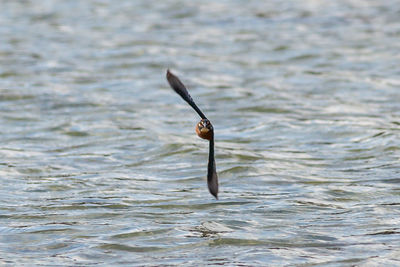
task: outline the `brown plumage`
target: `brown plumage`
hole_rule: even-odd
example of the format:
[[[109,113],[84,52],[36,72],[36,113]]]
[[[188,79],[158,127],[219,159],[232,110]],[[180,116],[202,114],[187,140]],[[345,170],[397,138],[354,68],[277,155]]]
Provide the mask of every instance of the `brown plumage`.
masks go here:
[[[213,127],[210,122],[207,119],[203,119],[196,125],[196,129],[195,129],[198,136],[203,139],[210,140],[213,138]]]
[[[203,139],[209,140],[209,155],[207,173],[207,181],[209,192],[218,200],[218,177],[216,171],[216,167],[214,155],[214,131],[213,127],[211,123],[197,106],[188,92],[184,84],[180,81],[178,77],[174,75],[168,70],[167,71],[166,77],[172,89],[178,94],[198,113],[201,118],[200,122],[196,126],[196,132],[199,137]]]

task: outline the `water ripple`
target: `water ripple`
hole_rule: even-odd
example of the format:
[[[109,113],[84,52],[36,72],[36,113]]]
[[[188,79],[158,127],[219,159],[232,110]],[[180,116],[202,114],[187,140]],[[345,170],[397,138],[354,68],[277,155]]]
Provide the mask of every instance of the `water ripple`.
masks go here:
[[[91,265],[120,266],[187,266],[210,265],[245,266],[277,266],[352,265],[397,266],[399,257],[399,178],[400,124],[398,63],[399,9],[396,1],[271,1],[263,3],[259,1],[186,2],[175,0],[155,2],[141,1],[116,3],[111,1],[45,1],[40,4],[28,1],[3,1],[0,13],[0,62],[0,209],[0,259],[6,265],[82,266]],[[180,75],[193,97],[214,124],[216,160],[220,183],[220,200],[216,201],[209,195],[206,185],[208,143],[194,135],[194,127],[199,118],[167,85],[164,73],[168,67]]]

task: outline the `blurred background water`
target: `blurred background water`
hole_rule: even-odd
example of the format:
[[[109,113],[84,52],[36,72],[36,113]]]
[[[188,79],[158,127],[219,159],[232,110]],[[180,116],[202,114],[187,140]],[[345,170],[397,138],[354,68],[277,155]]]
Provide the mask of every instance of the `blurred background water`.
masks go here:
[[[243,266],[400,266],[400,11],[399,1],[359,0],[317,1],[178,1],[120,1],[0,0],[0,263],[11,266],[109,266],[212,265]],[[220,181],[220,200],[216,201],[208,192],[205,182],[208,144],[195,135],[194,127],[199,118],[169,87],[165,79],[166,68],[178,74],[216,129],[216,158]]]

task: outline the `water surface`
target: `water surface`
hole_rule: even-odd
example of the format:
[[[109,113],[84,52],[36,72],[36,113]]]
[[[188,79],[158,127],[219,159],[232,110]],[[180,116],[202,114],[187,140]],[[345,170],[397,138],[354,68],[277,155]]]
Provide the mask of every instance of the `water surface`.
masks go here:
[[[267,1],[204,1],[198,2],[172,1],[13,1],[1,0],[0,20],[0,263],[11,266],[149,266],[172,265],[193,266],[208,265],[247,266],[399,266],[400,253],[400,84],[398,64],[400,60],[400,7],[396,1]],[[164,77],[167,67],[178,74],[189,88],[194,99],[213,123],[216,133],[216,158],[220,181],[220,200],[216,201],[207,191],[205,182],[208,144],[195,135],[194,127],[199,118],[168,86]]]

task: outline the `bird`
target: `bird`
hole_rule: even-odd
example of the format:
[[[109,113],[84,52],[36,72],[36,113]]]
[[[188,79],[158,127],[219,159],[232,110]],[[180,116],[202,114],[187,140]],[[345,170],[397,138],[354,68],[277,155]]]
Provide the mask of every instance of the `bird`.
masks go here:
[[[172,74],[170,70],[167,68],[166,78],[170,86],[177,94],[181,96],[183,100],[187,102],[197,113],[201,119],[196,125],[195,130],[197,134],[200,138],[205,139],[209,141],[209,152],[207,174],[207,183],[209,191],[218,201],[218,192],[219,188],[218,183],[218,176],[216,170],[216,166],[214,154],[214,127],[204,114],[198,107],[193,100],[185,86],[176,75]]]

